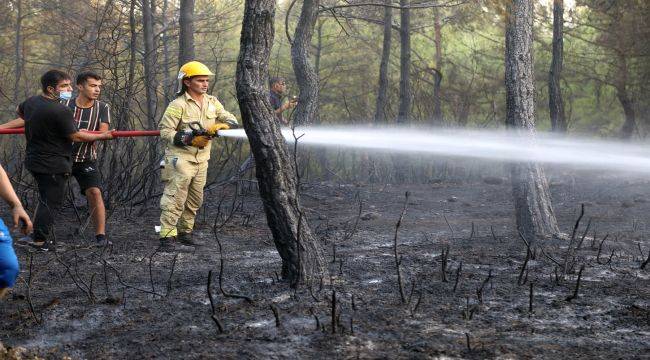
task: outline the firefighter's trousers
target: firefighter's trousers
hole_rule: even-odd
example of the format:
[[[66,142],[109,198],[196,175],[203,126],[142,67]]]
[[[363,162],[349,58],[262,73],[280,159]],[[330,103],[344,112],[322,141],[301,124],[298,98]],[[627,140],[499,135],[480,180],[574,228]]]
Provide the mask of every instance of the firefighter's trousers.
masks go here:
[[[165,166],[161,172],[161,178],[164,184],[164,190],[160,201],[161,213],[160,219],[161,225],[160,237],[169,237],[176,236],[180,233],[191,233],[194,226],[195,217],[203,201],[203,189],[206,183],[207,177],[208,161],[198,162],[193,162],[174,156],[165,156]]]

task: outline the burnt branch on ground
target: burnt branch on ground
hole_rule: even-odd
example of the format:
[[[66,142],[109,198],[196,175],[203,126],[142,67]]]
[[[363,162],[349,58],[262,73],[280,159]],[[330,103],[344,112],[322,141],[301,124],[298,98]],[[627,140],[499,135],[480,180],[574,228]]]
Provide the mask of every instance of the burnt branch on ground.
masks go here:
[[[582,264],[579,270],[577,277],[576,285],[574,289],[574,291],[572,295],[566,298],[566,301],[570,301],[569,302],[577,298],[580,286],[581,279],[582,273],[585,268],[585,266],[586,265]]]
[[[403,207],[400,215],[395,227],[394,238],[394,242],[393,246],[394,254],[395,265],[397,276],[397,283],[401,301],[403,304],[406,303],[406,297],[405,295],[401,269],[402,257],[398,251],[398,233],[408,206],[408,201],[410,194],[409,192],[406,192]]]
[[[223,324],[219,318],[217,317],[215,303],[211,289],[212,277],[212,271],[211,269],[208,273],[207,285],[206,287],[209,300],[211,308],[211,318],[217,327],[219,333],[224,333],[224,328]]]
[[[458,285],[459,283],[460,277],[461,275],[463,262],[461,260],[460,262],[456,272],[455,280],[453,290],[454,294],[455,293]]]
[[[448,282],[447,275],[447,270],[448,262],[450,251],[450,247],[447,243],[442,249],[441,256],[441,269],[440,267],[441,275],[441,281],[444,282]]]
[[[214,237],[218,245],[219,254],[220,258],[219,279],[219,289],[221,293],[224,297],[243,299],[249,303],[253,303],[253,299],[248,296],[234,293],[226,292],[223,287],[223,281],[225,261],[223,254],[221,241],[215,229]]]

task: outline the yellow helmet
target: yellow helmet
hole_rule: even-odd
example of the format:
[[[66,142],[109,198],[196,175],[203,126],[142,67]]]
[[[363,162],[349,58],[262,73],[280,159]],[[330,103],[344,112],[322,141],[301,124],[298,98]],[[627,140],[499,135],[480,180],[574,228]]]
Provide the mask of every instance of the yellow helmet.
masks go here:
[[[178,79],[180,80],[184,78],[189,78],[195,76],[212,76],[215,74],[210,71],[208,67],[202,63],[197,61],[190,61],[180,67],[178,75]]]

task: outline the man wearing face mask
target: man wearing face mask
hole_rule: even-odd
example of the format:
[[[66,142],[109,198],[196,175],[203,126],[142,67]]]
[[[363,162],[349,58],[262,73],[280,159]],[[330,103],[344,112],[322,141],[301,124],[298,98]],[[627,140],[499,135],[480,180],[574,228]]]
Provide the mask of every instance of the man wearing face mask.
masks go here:
[[[36,181],[39,195],[39,201],[34,218],[34,230],[32,246],[40,250],[46,251],[54,249],[54,237],[51,230],[60,211],[65,196],[68,179],[72,169],[73,142],[89,142],[112,139],[112,131],[107,131],[97,134],[80,131],[76,128],[72,110],[59,102],[71,100],[72,90],[70,75],[58,70],[48,70],[41,78],[42,94],[29,98],[19,105],[17,111],[20,118],[25,120],[26,154],[25,166],[32,174]]]

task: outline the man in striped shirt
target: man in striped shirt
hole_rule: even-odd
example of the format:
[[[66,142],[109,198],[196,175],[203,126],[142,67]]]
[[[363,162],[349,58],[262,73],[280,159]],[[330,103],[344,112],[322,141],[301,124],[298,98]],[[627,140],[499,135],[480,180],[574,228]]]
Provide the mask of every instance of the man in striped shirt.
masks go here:
[[[89,211],[95,227],[95,235],[98,245],[108,245],[112,243],[105,237],[105,208],[101,191],[101,176],[96,164],[97,156],[97,144],[93,142],[75,143],[73,147],[73,161],[72,174],[79,184],[82,194],[86,196],[89,206]],[[102,82],[101,76],[93,72],[83,72],[77,75],[76,82],[78,96],[62,102],[74,112],[74,123],[78,130],[99,131],[105,132],[109,130],[110,118],[110,110],[108,104],[98,100],[101,92]],[[0,126],[0,128],[19,128],[25,126],[25,120],[19,117]]]
[[[73,150],[73,161],[72,174],[79,184],[81,191],[87,198],[90,212],[95,228],[96,241],[102,245],[110,244],[105,235],[105,208],[101,191],[101,175],[96,164],[97,158],[97,143],[92,142],[74,143]],[[75,124],[79,130],[98,131],[108,131],[110,122],[110,109],[108,104],[98,100],[101,92],[102,82],[101,76],[93,72],[82,72],[77,75],[76,80],[78,95],[66,101],[66,105],[73,111]]]

